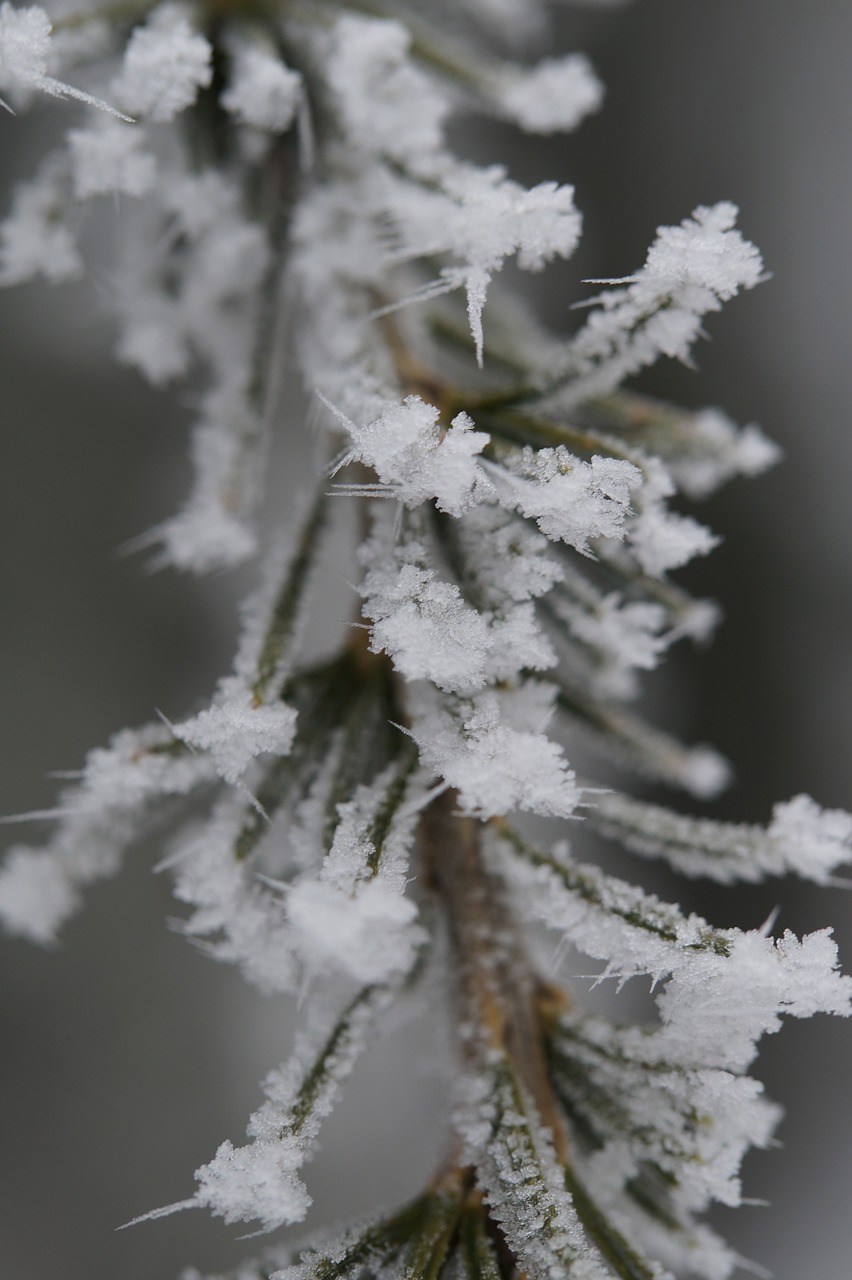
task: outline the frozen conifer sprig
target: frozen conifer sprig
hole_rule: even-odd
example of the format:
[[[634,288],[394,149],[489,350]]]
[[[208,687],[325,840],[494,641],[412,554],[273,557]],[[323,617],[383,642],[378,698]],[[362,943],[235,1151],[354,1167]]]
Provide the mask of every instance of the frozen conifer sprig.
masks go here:
[[[201,710],[117,735],[61,797],[48,845],[14,847],[0,873],[0,920],[8,931],[51,944],[90,883],[117,871],[122,851],[166,811],[175,819],[161,866],[172,874],[187,936],[267,992],[306,992],[304,1025],[249,1121],[245,1142],[226,1140],[196,1172],[194,1194],[145,1218],[192,1207],[269,1231],[303,1220],[311,1198],[304,1170],[345,1081],[392,1007],[419,999],[424,974],[441,971],[458,1031],[451,1155],[416,1199],[291,1257],[284,1247],[239,1269],[238,1279],[357,1280],[366,1272],[390,1280],[605,1280],[728,1279],[740,1260],[696,1218],[713,1202],[740,1204],[739,1164],[748,1148],[768,1144],[779,1114],[747,1072],[760,1036],[778,1030],[781,1014],[848,1013],[851,994],[829,935],[720,928],[574,857],[567,840],[540,849],[515,822],[518,813],[581,821],[635,853],[726,882],[792,872],[828,885],[852,853],[852,818],[802,795],[776,806],[767,827],[693,818],[577,777],[570,760],[580,742],[621,768],[706,799],[724,787],[730,769],[712,747],[683,745],[628,707],[640,680],[679,639],[705,640],[718,617],[713,602],[691,599],[669,575],[716,544],[712,532],[670,506],[776,462],[778,450],[753,426],[740,429],[718,410],[689,411],[641,396],[622,383],[662,355],[689,362],[705,318],[763,276],[761,257],[736,226],[737,209],[722,201],[658,231],[641,268],[602,285],[568,338],[547,334],[499,278],[508,261],[529,272],[572,254],[582,229],[571,186],[545,182],[526,190],[502,167],[458,159],[446,140],[451,117],[477,111],[541,134],[574,128],[603,98],[591,64],[574,53],[522,66],[494,49],[543,39],[547,7],[532,0],[382,0],[132,4],[102,10],[0,6],[0,91],[18,108],[38,92],[68,100],[69,133],[17,190],[0,229],[0,283],[69,279],[85,269],[87,216],[102,196],[121,196],[113,285],[118,357],[159,387],[191,379],[199,411],[191,445],[197,480],[184,508],[141,539],[161,564],[203,573],[259,554],[260,586],[246,605],[235,663]],[[651,978],[657,1019],[639,1027],[583,1011],[581,998],[534,971],[527,944],[542,924],[600,966],[600,979]],[[302,425],[304,392],[324,425],[326,467],[311,503],[283,537],[264,534],[264,510],[283,506],[270,458]],[[304,642],[317,563],[336,549],[350,623],[318,656]],[[363,521],[359,548],[347,557],[341,512],[348,494]]]

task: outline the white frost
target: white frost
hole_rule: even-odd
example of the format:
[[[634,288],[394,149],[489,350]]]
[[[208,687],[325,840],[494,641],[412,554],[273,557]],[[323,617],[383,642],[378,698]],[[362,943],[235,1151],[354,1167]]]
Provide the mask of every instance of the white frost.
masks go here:
[[[567,406],[606,392],[663,355],[688,362],[692,345],[701,334],[704,315],[720,310],[721,304],[743,289],[752,288],[763,276],[761,253],[734,228],[738,210],[731,202],[722,202],[711,207],[701,206],[677,227],[660,227],[641,271],[624,281],[600,282],[624,285],[593,300],[599,305],[569,345],[567,357],[557,377],[559,402]]]
[[[69,131],[68,138],[73,164],[74,186],[77,197],[83,200],[95,195],[114,193],[135,196],[142,196],[153,187],[156,177],[156,163],[153,155],[143,149],[145,142],[144,130],[116,121],[108,120],[88,128]]]
[[[498,85],[497,100],[507,116],[531,133],[544,134],[573,130],[586,115],[598,109],[603,101],[603,88],[586,57],[577,53],[562,57],[545,59],[529,71],[507,70]]]
[[[511,699],[501,699],[494,693],[484,693],[474,699],[460,700],[457,706],[418,697],[415,702],[412,732],[426,762],[442,775],[448,784],[458,790],[461,810],[485,818],[506,814],[518,808],[551,816],[569,817],[579,803],[580,791],[558,745],[537,730],[513,727]]]
[[[58,98],[69,97],[116,114],[111,106],[47,74],[50,55],[50,40],[52,25],[47,13],[38,5],[18,9],[7,0],[0,4],[0,90],[18,92],[29,89],[36,89]]]
[[[171,727],[175,737],[197,750],[208,752],[217,770],[226,782],[234,783],[239,780],[255,757],[271,752],[277,755],[285,755],[289,752],[295,730],[296,713],[283,703],[255,706],[248,694],[239,694],[216,703],[189,720]]]
[[[302,99],[303,88],[301,75],[287,66],[268,51],[246,45],[236,48],[232,73],[228,86],[221,98],[222,107],[241,122],[256,128],[278,133],[286,131],[293,122]]]
[[[491,491],[491,486],[477,458],[489,440],[488,435],[474,430],[472,421],[466,413],[457,414],[444,432],[439,426],[440,410],[412,394],[399,403],[388,404],[380,415],[362,426],[343,417],[353,445],[338,467],[359,461],[371,467],[387,490],[407,505],[416,506],[432,497],[440,510],[458,517]]]
[[[210,44],[203,36],[193,31],[182,7],[174,4],[165,4],[154,10],[146,24],[134,29],[127,47],[122,68],[113,83],[113,92],[124,109],[154,122],[167,122],[194,103],[199,89],[209,85],[212,77]]]

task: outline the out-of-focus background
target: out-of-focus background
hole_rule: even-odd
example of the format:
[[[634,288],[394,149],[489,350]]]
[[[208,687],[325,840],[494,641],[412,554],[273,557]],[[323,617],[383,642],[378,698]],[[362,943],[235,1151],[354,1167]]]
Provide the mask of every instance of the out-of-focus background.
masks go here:
[[[493,160],[511,154],[515,177],[574,180],[588,230],[581,258],[550,274],[540,297],[550,323],[567,326],[579,276],[624,275],[640,264],[655,229],[722,197],[740,204],[742,230],[761,247],[773,279],[711,319],[697,374],[669,366],[656,369],[642,386],[687,404],[719,404],[740,421],[757,420],[785,449],[786,463],[759,481],[735,483],[702,513],[726,542],[685,577],[691,587],[723,601],[727,619],[709,653],[679,655],[657,683],[665,713],[687,738],[713,741],[736,763],[738,783],[717,807],[724,816],[763,821],[773,802],[805,789],[828,806],[852,807],[852,515],[850,511],[852,364],[852,11],[845,0],[638,0],[621,9],[565,10],[559,21],[566,40],[590,51],[607,89],[606,107],[571,139],[521,146],[510,130],[469,128],[465,143]],[[192,1172],[226,1136],[239,1141],[262,1074],[286,1053],[291,1008],[251,993],[233,971],[212,965],[166,926],[173,908],[152,847],[133,849],[123,876],[96,889],[54,953],[0,939],[0,1272],[26,1280],[167,1280],[188,1263],[221,1271],[256,1246],[237,1241],[238,1231],[190,1213],[116,1234],[128,1217],[192,1193]],[[0,814],[46,807],[57,793],[48,772],[78,767],[87,748],[158,710],[177,716],[205,695],[229,662],[235,630],[233,607],[248,581],[150,576],[116,549],[174,509],[186,487],[185,412],[111,364],[106,276],[76,289],[22,289],[0,295],[2,423],[0,470],[0,579],[5,616],[0,635]],[[757,1071],[787,1110],[778,1150],[749,1157],[746,1194],[772,1203],[717,1216],[719,1227],[782,1280],[841,1280],[852,1252],[852,1105],[852,1025],[826,1019],[788,1026],[761,1051]],[[422,1026],[399,1028],[363,1062],[310,1173],[319,1218],[341,1218],[411,1192],[431,1167],[445,1098]],[[800,933],[834,922],[847,970],[852,970],[852,898],[790,882],[722,892],[691,884],[686,900],[717,922],[756,926],[779,904],[782,924]],[[55,104],[32,120],[0,116],[0,169],[5,189],[30,170],[54,117],[75,109]],[[7,827],[8,842],[39,834]]]

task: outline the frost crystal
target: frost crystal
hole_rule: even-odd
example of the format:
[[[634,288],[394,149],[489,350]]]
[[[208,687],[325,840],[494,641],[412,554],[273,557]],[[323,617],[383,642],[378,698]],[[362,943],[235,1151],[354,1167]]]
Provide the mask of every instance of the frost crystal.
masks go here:
[[[46,852],[18,848],[11,850],[0,873],[0,919],[8,930],[42,944],[52,943],[55,939],[58,925],[75,912],[79,896],[61,864]]]
[[[347,142],[368,153],[382,153],[401,161],[434,153],[441,142],[442,126],[449,109],[446,100],[408,58],[412,38],[402,23],[347,14],[337,21],[333,31],[327,66],[328,81],[334,92]]]
[[[522,270],[537,271],[555,257],[571,257],[579,239],[581,219],[574,206],[573,188],[546,181],[527,191],[506,177],[500,166],[480,171],[460,166],[443,177],[444,194],[395,191],[388,205],[400,224],[399,259],[445,253],[462,262],[441,269],[441,289],[466,288],[468,316],[479,362],[483,363],[483,338],[482,314],[490,281],[508,257],[515,256]]]
[[[0,285],[16,284],[43,276],[52,283],[79,277],[84,267],[71,228],[62,219],[62,212],[70,184],[66,166],[58,161],[46,165],[35,180],[19,185],[16,191],[12,211],[0,225]]]
[[[537,1280],[605,1280],[607,1272],[589,1248],[546,1130],[541,1124],[529,1099],[515,1081],[504,1063],[495,1062],[481,1078],[474,1077],[464,1084],[456,1123],[466,1146],[464,1158],[476,1167],[490,1210],[527,1274]]]
[[[186,722],[173,726],[172,730],[176,738],[195,749],[209,752],[217,770],[227,782],[237,782],[255,757],[268,752],[286,756],[292,742],[296,718],[293,709],[285,706],[254,706],[242,698],[236,697],[217,704]]]
[[[167,751],[171,736],[159,725],[137,731],[122,730],[107,747],[89,753],[79,785],[65,792],[58,812],[62,821],[51,843],[42,851],[19,846],[0,873],[0,920],[8,930],[45,942],[53,941],[63,924],[79,905],[78,888],[117,872],[123,847],[144,827],[156,802],[171,796],[184,796],[211,777],[207,762]]]
[[[125,110],[155,122],[168,122],[194,102],[199,89],[211,83],[211,46],[204,37],[193,32],[182,8],[168,3],[154,10],[146,26],[135,29],[128,44],[122,69],[113,85],[115,95]]]
[[[501,716],[501,701],[490,693],[452,709],[437,703],[423,705],[412,730],[426,762],[434,767],[459,794],[462,810],[484,818],[504,814],[520,807],[546,815],[570,816],[581,798],[575,780],[558,746],[527,726],[528,715],[517,717],[524,728],[514,727],[511,702]]]
[[[565,385],[559,402],[572,403],[606,392],[662,355],[688,362],[692,345],[701,334],[701,320],[742,289],[752,288],[762,278],[763,266],[759,251],[734,228],[738,209],[727,201],[711,207],[701,206],[678,227],[660,227],[642,270],[626,281],[601,282],[627,285],[595,298],[598,308],[570,344],[568,356],[558,382]]]
[[[68,97],[111,111],[107,104],[47,74],[52,24],[46,12],[38,6],[17,9],[7,0],[3,0],[0,10],[0,90],[36,89],[56,97]]]
[[[486,653],[489,641],[487,623],[478,612],[464,605],[457,585],[435,581],[433,570],[418,569],[415,565],[404,565],[388,590],[379,594],[378,575],[367,576],[364,586],[368,594],[366,609],[374,624],[370,631],[375,652],[386,652],[394,658],[395,667],[409,680],[429,679],[440,688],[460,692],[473,691],[484,682]]]
[[[373,469],[381,482],[408,505],[417,505],[433,497],[439,509],[457,517],[492,489],[477,459],[488,442],[488,435],[473,430],[473,422],[467,414],[458,414],[444,433],[438,426],[439,410],[416,396],[409,396],[400,404],[388,405],[380,416],[362,427],[345,420],[353,445],[339,466],[344,466],[356,461],[364,463]]]
[[[573,456],[563,447],[534,451],[528,449],[499,476],[503,486],[502,499],[507,506],[514,506],[526,517],[535,518],[542,532],[552,541],[562,540],[586,555],[590,552],[590,540],[601,537],[620,538],[625,534],[624,521],[630,510],[631,491],[640,484],[640,475],[630,462],[598,457],[587,463]]]
[[[603,89],[586,58],[581,55],[570,55],[563,58],[546,59],[526,74],[508,73],[499,99],[507,115],[529,132],[544,134],[574,129],[587,114],[598,109],[603,99]]]
[[[414,952],[410,940],[411,926],[417,914],[416,905],[379,881],[370,882],[351,895],[324,883],[305,881],[291,890],[287,902],[288,916],[296,935],[299,948],[310,970],[341,969],[360,982],[387,981],[398,970],[406,971],[410,967]],[[420,938],[415,934],[412,941],[417,942]]]
[[[200,1183],[193,1202],[230,1222],[258,1220],[265,1230],[271,1230],[284,1223],[301,1221],[304,1217],[311,1202],[304,1186],[293,1172],[300,1162],[298,1150],[282,1143],[255,1143],[248,1147],[235,1148],[227,1140],[218,1148],[215,1158],[196,1172],[196,1180]]]
[[[144,137],[130,126],[117,122],[108,121],[98,127],[70,131],[68,137],[74,169],[74,183],[76,195],[82,199],[100,194],[121,193],[133,196],[141,196],[151,189],[155,181],[156,168],[153,156],[143,150]]]
[[[244,47],[237,50],[231,81],[221,100],[224,108],[242,122],[251,126],[277,133],[287,130],[293,121],[302,98],[302,80],[299,74],[286,67],[272,54],[259,49]]]
[[[23,85],[38,85],[46,78],[47,60],[51,27],[50,19],[42,8],[35,6],[17,10],[8,0],[4,0],[0,10],[0,72],[4,86],[17,82]]]

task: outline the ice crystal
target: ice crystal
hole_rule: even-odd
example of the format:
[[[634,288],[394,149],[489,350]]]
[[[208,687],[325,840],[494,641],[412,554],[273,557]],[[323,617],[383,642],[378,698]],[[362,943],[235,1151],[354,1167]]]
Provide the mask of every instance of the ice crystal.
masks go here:
[[[587,59],[581,55],[570,55],[563,58],[546,59],[527,73],[507,74],[500,99],[507,115],[529,132],[544,134],[574,129],[588,113],[599,108],[603,98],[603,90]]]
[[[43,8],[35,5],[18,9],[7,0],[3,0],[0,10],[0,89],[17,91],[31,89],[39,90],[52,96],[73,98],[88,104],[110,110],[107,104],[76,88],[62,82],[48,74],[52,25],[49,17]]]
[[[286,131],[293,122],[302,98],[303,89],[301,75],[286,66],[271,52],[256,48],[238,46],[235,53],[233,76],[221,99],[223,107],[240,121],[255,128],[277,133]]]
[[[209,85],[212,75],[210,64],[211,46],[205,38],[193,31],[184,12],[179,5],[166,4],[155,10],[144,27],[136,27],[127,46],[122,69],[112,85],[116,97],[125,110],[154,122],[168,122],[194,102],[199,88]]]

